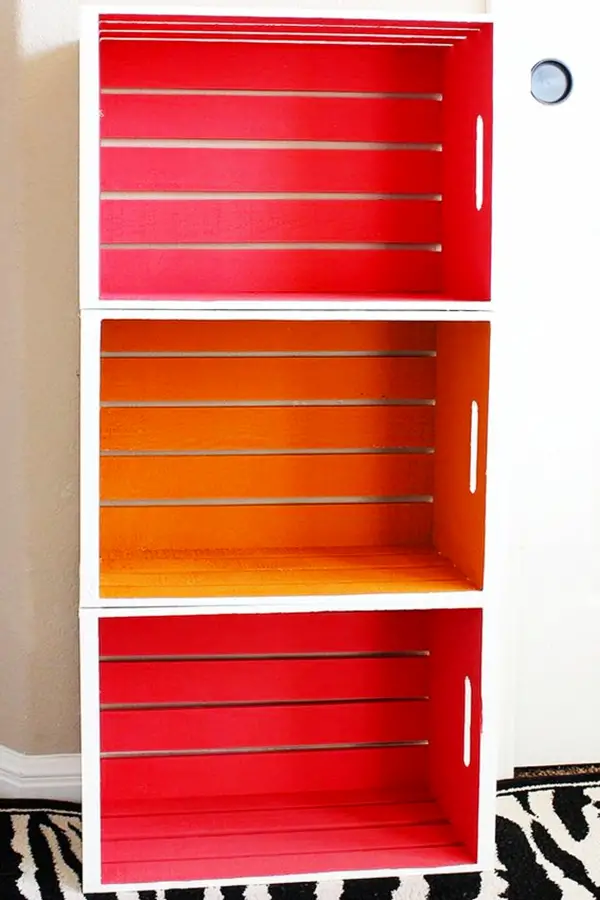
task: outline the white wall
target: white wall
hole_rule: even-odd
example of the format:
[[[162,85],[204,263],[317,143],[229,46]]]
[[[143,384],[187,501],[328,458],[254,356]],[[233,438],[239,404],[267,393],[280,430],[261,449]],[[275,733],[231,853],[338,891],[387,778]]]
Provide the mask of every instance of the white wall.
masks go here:
[[[0,242],[2,249],[2,296],[0,304],[0,610],[1,620],[0,641],[0,742],[21,750],[47,752],[75,750],[78,745],[76,625],[77,519],[77,290],[76,283],[77,87],[77,3],[64,0],[2,0],[0,7],[0,55],[2,102],[0,177]]]
[[[593,716],[600,683],[596,646],[600,625],[600,481],[597,464],[600,448],[600,416],[596,411],[596,281],[598,180],[593,133],[598,131],[593,64],[599,13],[589,0],[495,0],[499,39],[507,49],[497,57],[497,75],[511,86],[498,103],[497,228],[496,286],[505,313],[499,422],[505,435],[497,467],[509,513],[505,595],[510,636],[515,640],[515,691],[511,692],[511,667],[504,679],[514,724],[517,765],[600,760],[600,727]],[[76,629],[77,521],[77,447],[76,122],[77,10],[76,0],[2,0],[0,7],[0,90],[6,94],[0,109],[0,239],[2,290],[0,309],[0,617],[0,685],[0,744],[37,753],[70,752],[78,747]],[[574,98],[560,109],[543,109],[528,96],[528,69],[538,58],[555,54],[572,64],[576,79]],[[412,0],[406,8],[483,11],[483,0]],[[505,766],[512,753],[509,719],[504,723]]]

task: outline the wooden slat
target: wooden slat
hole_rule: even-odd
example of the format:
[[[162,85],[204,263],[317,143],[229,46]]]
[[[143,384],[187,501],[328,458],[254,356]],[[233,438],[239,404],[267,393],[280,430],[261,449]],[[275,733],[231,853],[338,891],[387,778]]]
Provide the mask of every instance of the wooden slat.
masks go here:
[[[101,399],[105,402],[175,401],[222,402],[272,401],[303,400],[362,400],[433,399],[435,395],[435,359],[431,357],[401,358],[375,356],[350,358],[147,358],[104,358],[101,367]]]
[[[186,243],[353,242],[436,243],[441,240],[441,203],[433,201],[371,199],[367,200],[272,200],[267,197],[259,200],[104,200],[101,205],[101,239],[103,243]]]
[[[424,745],[395,748],[286,752],[282,753],[104,759],[101,763],[102,803],[114,808],[116,803],[127,801],[190,797],[190,790],[205,798],[262,793],[295,793],[299,795],[305,792],[381,789],[385,787],[418,789],[427,798],[425,787],[428,775],[428,750]]]
[[[382,743],[425,740],[428,735],[427,701],[292,706],[192,709],[138,710],[102,711],[101,716],[101,751],[106,752],[169,750],[190,750],[241,747],[266,747],[358,743]]]
[[[336,830],[328,829],[325,835],[321,832],[295,831],[292,842],[283,822],[281,832],[226,835],[208,835],[161,839],[159,843],[161,859],[186,860],[197,854],[202,859],[213,860],[226,858],[231,855],[239,858],[262,859],[266,856],[288,855],[291,843],[298,857],[318,855],[322,850],[322,839],[331,852],[380,852],[382,847],[388,849],[447,847],[457,842],[448,823],[425,824],[418,826],[382,825],[378,827],[360,827],[360,823],[354,829]],[[131,837],[120,841],[110,842],[103,853],[103,860],[107,863],[127,862],[132,859],[154,862],[158,848],[156,842]]]
[[[106,834],[117,836],[131,832],[127,824],[130,819],[143,820],[148,823],[148,834],[156,834],[156,826],[160,820],[167,821],[164,817],[180,815],[182,820],[193,821],[194,816],[214,815],[217,820],[224,813],[227,819],[231,814],[266,813],[268,821],[282,811],[295,810],[306,812],[321,808],[326,816],[332,811],[360,807],[368,814],[367,807],[394,807],[399,810],[399,820],[406,824],[420,818],[424,803],[432,802],[423,784],[417,782],[413,785],[402,785],[398,788],[384,787],[353,790],[329,790],[301,793],[296,791],[283,793],[246,793],[238,795],[203,796],[197,793],[175,798],[166,797],[129,799],[117,798],[115,802],[102,800],[102,820],[108,830]],[[400,810],[404,805],[416,806],[420,811],[412,814],[408,811],[403,814]]]
[[[120,38],[127,39],[161,39],[168,40],[188,38],[192,40],[212,40],[221,38],[231,41],[260,41],[278,43],[303,41],[333,44],[344,41],[384,43],[425,42],[452,42],[472,36],[473,27],[450,23],[441,24],[430,22],[378,23],[366,20],[349,24],[342,20],[316,21],[280,21],[255,19],[246,21],[229,19],[214,20],[186,19],[172,20],[156,17],[151,20],[102,22],[100,26],[101,40]]]
[[[380,612],[304,613],[241,615],[229,616],[225,630],[221,616],[181,616],[102,618],[99,622],[100,655],[108,656],[216,654],[338,652],[392,652],[427,649],[426,614],[421,611],[386,611]],[[214,559],[214,565],[219,566],[219,554]],[[212,561],[205,559],[205,565],[210,566]]]
[[[196,43],[103,41],[101,45],[101,87],[106,88],[122,88],[288,90],[399,92],[422,93],[439,92],[443,83],[442,66],[443,57],[440,48],[324,46],[206,43],[200,47]]]
[[[335,505],[297,506],[102,508],[100,513],[101,555],[115,551],[164,550],[202,550],[307,547],[404,545],[409,546],[423,546],[430,540],[432,523],[432,504],[379,504]]]
[[[415,798],[418,794],[405,791],[374,791],[321,792],[303,795],[294,794],[208,798],[189,797],[179,801],[157,800],[150,806],[144,801],[117,804],[112,812],[108,804],[103,805],[102,832],[104,840],[118,840],[134,836],[150,838],[172,837],[198,834],[264,833],[281,832],[284,822],[286,832],[342,830],[355,827],[358,822],[362,827],[388,825],[420,825],[444,820],[440,810],[434,802]]]
[[[199,296],[215,294],[245,294],[247,299],[261,300],[250,295],[264,293],[289,294],[339,294],[371,296],[381,294],[438,293],[442,286],[442,253],[425,250],[345,250],[333,249],[220,250],[208,249],[158,249],[102,249],[101,254],[101,288],[103,297],[125,299],[158,296]]]
[[[320,456],[305,455],[248,457],[232,456],[192,457],[105,457],[101,459],[100,480],[101,500],[165,498],[249,498],[259,496],[272,498],[291,497],[355,496],[378,497],[432,494],[433,486],[433,455],[362,455]]]
[[[423,150],[377,150],[267,149],[112,147],[103,147],[101,153],[101,190],[106,191],[164,191],[293,192],[442,193],[442,153]]]
[[[100,31],[127,28],[138,28],[149,31],[166,27],[184,30],[200,28],[215,29],[229,28],[241,33],[260,30],[269,33],[277,34],[282,31],[318,32],[323,31],[328,32],[333,28],[346,32],[358,31],[389,32],[394,34],[417,29],[445,30],[467,32],[480,27],[472,22],[451,22],[433,19],[416,20],[368,19],[358,17],[352,20],[332,18],[302,18],[251,16],[221,16],[161,14],[101,14],[100,19]]]
[[[260,451],[277,449],[281,450],[362,448],[381,449],[392,447],[432,447],[434,438],[433,431],[435,408],[431,406],[377,407],[302,407],[246,408],[102,408],[101,413],[101,447],[103,451],[128,451],[179,450],[183,451],[238,450]]]
[[[423,697],[428,692],[427,657],[401,658],[353,658],[319,659],[276,659],[201,661],[102,662],[100,666],[100,694],[102,703],[179,703],[183,702],[236,703],[284,702],[294,700],[353,699]]]
[[[334,97],[259,95],[189,95],[111,94],[102,97],[101,138],[112,138],[330,141],[397,142],[436,143],[442,140],[441,104],[435,100],[351,97],[345,98]]]
[[[152,883],[177,881],[190,882],[209,880],[228,880],[234,878],[246,879],[259,877],[268,882],[279,876],[307,873],[312,877],[319,873],[357,872],[372,870],[397,870],[407,869],[428,870],[473,864],[477,861],[460,843],[454,843],[448,846],[401,848],[395,846],[380,849],[330,852],[319,847],[313,854],[297,855],[292,843],[290,854],[284,855],[248,858],[238,857],[233,848],[231,858],[198,861],[196,854],[189,860],[126,861],[117,863],[107,863],[102,865],[102,879],[104,884]]]
[[[348,557],[344,565],[319,567],[318,556],[313,567],[296,563],[296,559],[278,563],[265,551],[265,559],[250,560],[242,558],[237,565],[235,559],[215,570],[198,565],[194,558],[182,557],[169,561],[161,555],[155,561],[148,557],[125,559],[113,556],[102,560],[100,582],[101,596],[105,598],[172,598],[273,596],[370,594],[414,592],[419,593],[467,591],[476,589],[450,561],[431,551],[424,553],[403,552],[398,554],[396,566],[393,556],[380,561],[376,558],[368,565],[359,558]]]
[[[437,324],[431,322],[329,321],[228,321],[224,322],[168,320],[121,320],[105,319],[102,323],[102,352],[194,351],[199,352],[263,352],[286,353],[316,351],[386,351],[435,350]]]

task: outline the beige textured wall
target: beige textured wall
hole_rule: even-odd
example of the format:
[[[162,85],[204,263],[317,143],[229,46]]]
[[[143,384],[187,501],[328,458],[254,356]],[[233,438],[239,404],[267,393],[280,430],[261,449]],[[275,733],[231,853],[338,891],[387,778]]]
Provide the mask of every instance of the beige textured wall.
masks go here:
[[[2,300],[0,304],[0,663],[0,742],[18,750],[39,753],[70,752],[78,748],[76,615],[77,533],[77,285],[76,281],[77,95],[77,5],[72,0],[2,0],[0,18],[2,105],[2,135],[0,227]]]
[[[78,747],[77,595],[78,471],[77,448],[77,196],[77,0],[0,0],[0,406],[0,744],[31,753],[74,752]],[[414,11],[485,11],[485,0],[406,0],[402,7]],[[315,6],[364,8],[365,0],[313,0]],[[379,7],[397,9],[397,0],[380,0]],[[275,0],[262,0],[258,5],[281,5]]]

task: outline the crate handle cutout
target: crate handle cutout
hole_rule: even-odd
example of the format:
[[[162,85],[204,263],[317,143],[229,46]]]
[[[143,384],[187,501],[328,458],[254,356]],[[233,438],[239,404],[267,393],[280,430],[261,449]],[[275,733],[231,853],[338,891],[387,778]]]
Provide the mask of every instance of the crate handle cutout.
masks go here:
[[[475,198],[476,208],[479,212],[483,207],[484,195],[484,124],[482,116],[478,115],[476,122],[476,153],[475,176]]]
[[[477,401],[472,401],[471,408],[471,422],[470,445],[470,477],[469,488],[471,494],[475,494],[477,487],[478,446],[479,424],[479,407]]]
[[[467,675],[464,680],[464,726],[463,749],[463,761],[466,768],[470,767],[471,761],[471,740],[472,718],[472,687],[470,679]]]

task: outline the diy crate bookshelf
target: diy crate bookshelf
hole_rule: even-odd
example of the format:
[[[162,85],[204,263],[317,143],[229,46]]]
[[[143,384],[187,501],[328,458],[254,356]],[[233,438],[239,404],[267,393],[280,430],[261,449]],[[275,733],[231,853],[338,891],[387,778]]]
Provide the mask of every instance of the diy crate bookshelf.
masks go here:
[[[93,7],[84,14],[82,33],[82,530],[81,605],[84,835],[84,886],[87,891],[475,870],[492,864],[493,786],[488,712],[492,591],[486,569],[486,488],[490,343],[492,25],[489,21],[410,21],[365,17],[234,16]]]

